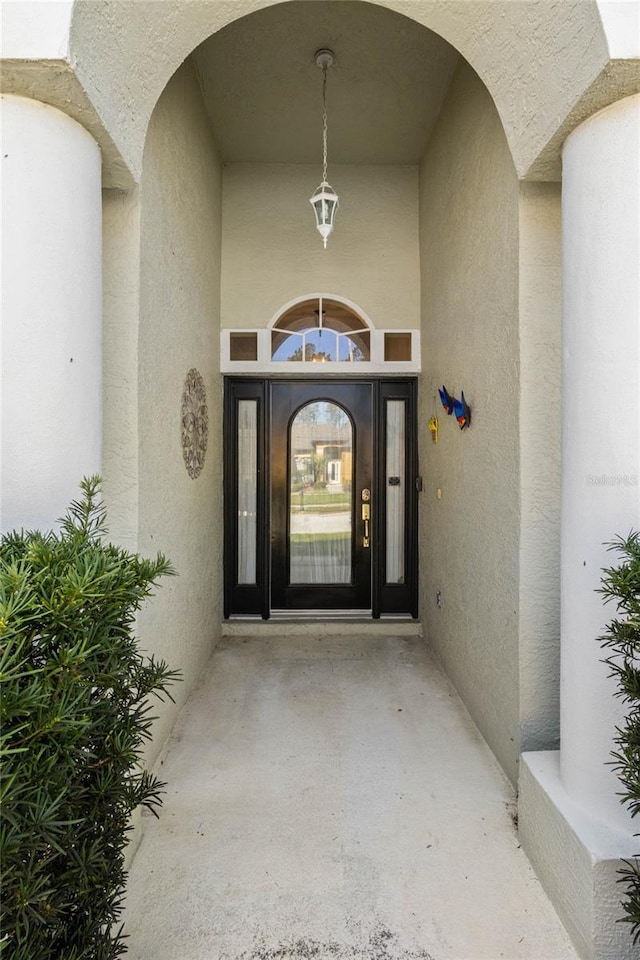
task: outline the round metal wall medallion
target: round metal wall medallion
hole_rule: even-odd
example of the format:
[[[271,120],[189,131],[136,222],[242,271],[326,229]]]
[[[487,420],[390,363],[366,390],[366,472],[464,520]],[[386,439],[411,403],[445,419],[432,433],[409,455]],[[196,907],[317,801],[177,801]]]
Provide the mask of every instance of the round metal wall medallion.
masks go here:
[[[205,386],[201,374],[193,367],[187,374],[182,397],[181,418],[181,430],[183,455],[187,471],[190,477],[194,479],[198,477],[204,465],[208,436],[208,415]]]

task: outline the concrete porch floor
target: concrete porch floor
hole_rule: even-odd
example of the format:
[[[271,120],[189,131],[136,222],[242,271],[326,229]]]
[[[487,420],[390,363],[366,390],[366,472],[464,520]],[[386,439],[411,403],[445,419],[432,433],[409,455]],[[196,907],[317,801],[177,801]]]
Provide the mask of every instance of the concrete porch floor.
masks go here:
[[[513,821],[513,791],[446,678],[435,665],[425,642],[416,636],[344,636],[319,639],[309,632],[306,636],[228,637],[217,647],[202,684],[182,712],[157,772],[168,784],[160,820],[145,816],[143,837],[130,872],[125,920],[131,960],[297,960],[301,958],[365,960],[575,960],[576,954],[519,845]]]

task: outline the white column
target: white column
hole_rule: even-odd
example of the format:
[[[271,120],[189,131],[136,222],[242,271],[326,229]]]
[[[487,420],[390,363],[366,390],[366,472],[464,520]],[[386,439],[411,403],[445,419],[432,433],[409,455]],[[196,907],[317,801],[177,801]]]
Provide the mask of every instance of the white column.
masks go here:
[[[51,527],[77,494],[81,477],[101,471],[102,434],[101,253],[101,156],[95,141],[77,122],[56,109],[25,97],[1,96],[2,123],[2,393],[0,463],[2,532],[18,527]]]
[[[596,640],[616,610],[598,594],[602,568],[618,561],[602,544],[640,527],[640,95],[621,100],[584,122],[567,139],[563,153],[563,389],[562,424],[563,489],[562,493],[561,780],[568,795],[602,822],[631,830],[631,819],[616,794],[621,785],[608,765],[616,725],[621,721],[623,709],[602,660],[604,654]]]

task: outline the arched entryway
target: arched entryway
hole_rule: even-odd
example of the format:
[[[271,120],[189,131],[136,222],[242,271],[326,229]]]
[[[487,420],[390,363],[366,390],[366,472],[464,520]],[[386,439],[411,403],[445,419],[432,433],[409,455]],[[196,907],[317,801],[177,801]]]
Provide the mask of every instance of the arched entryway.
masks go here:
[[[476,72],[436,33],[376,4],[277,4],[225,27],[205,42],[168,85],[150,122],[142,183],[143,279],[145,303],[141,312],[141,408],[145,430],[138,445],[143,458],[138,517],[146,549],[152,547],[160,518],[190,576],[200,581],[205,563],[208,587],[185,610],[185,638],[203,615],[222,620],[222,532],[227,501],[221,498],[222,441],[221,356],[212,342],[218,330],[262,334],[272,317],[295,296],[317,291],[350,301],[375,322],[375,332],[420,332],[419,395],[415,435],[424,487],[420,500],[418,602],[425,625],[483,732],[515,781],[523,731],[520,713],[518,619],[520,586],[518,566],[511,561],[519,545],[518,433],[519,367],[519,186],[511,154],[494,102]],[[210,449],[215,451],[192,491],[182,478],[183,464],[171,455],[171,439],[164,426],[171,416],[169,393],[159,389],[200,363],[211,403]],[[346,36],[330,81],[330,173],[342,200],[338,218],[326,251],[317,235],[308,201],[320,172],[314,157],[321,145],[320,76],[313,58],[317,40],[309,57],[292,42],[320,32]],[[472,429],[464,431],[435,404],[439,384],[462,392],[479,414]],[[223,93],[230,103],[232,90],[239,96],[237,111],[229,110],[229,143],[224,144],[225,127],[214,119]],[[554,671],[539,671],[531,682],[534,697],[548,705],[547,685],[557,683]],[[442,422],[437,446],[425,425],[440,410]],[[407,115],[425,120],[401,137]],[[228,65],[223,89],[214,64]],[[256,97],[256,122],[243,114]],[[421,115],[430,86],[438,96]],[[167,500],[175,480],[177,492],[169,510]]]
[[[115,537],[146,553],[165,548],[183,574],[139,622],[144,645],[184,668],[184,699],[220,633],[222,614],[222,378],[219,329],[254,330],[297,290],[339,290],[387,327],[421,330],[421,400],[417,431],[423,476],[420,601],[427,633],[483,734],[514,783],[522,750],[555,747],[558,735],[559,621],[559,152],[571,129],[615,99],[621,102],[584,125],[567,153],[567,335],[584,331],[584,315],[615,354],[631,357],[634,342],[620,325],[614,338],[603,317],[620,317],[634,301],[634,228],[625,219],[634,208],[635,170],[619,173],[624,137],[635,122],[636,65],[608,44],[596,3],[343,3],[165,2],[161,4],[80,2],[66,9],[68,30],[45,50],[38,46],[39,22],[2,77],[15,102],[16,136],[5,158],[21,167],[20,199],[29,198],[15,232],[17,306],[9,401],[44,411],[57,388],[86,419],[72,449],[93,466],[101,430],[100,404],[89,403],[100,377],[100,350],[51,366],[49,352],[60,325],[50,323],[36,336],[22,291],[31,285],[34,262],[47,264],[39,276],[43,303],[60,310],[75,282],[77,245],[96,251],[97,216],[82,217],[100,198],[95,149],[78,149],[86,137],[100,144],[104,163],[105,365],[103,470]],[[302,32],[290,29],[294,7],[330,27],[332,11],[351,19],[343,33],[353,52],[336,67],[336,133],[345,120],[356,146],[407,145],[411,137],[387,136],[409,115],[417,81],[397,82],[410,57],[391,49],[399,36],[421,43],[430,29],[430,65],[448,48],[460,55],[422,147],[412,161],[395,154],[329,154],[340,167],[341,216],[324,260],[309,215],[307,199],[318,180],[317,159],[288,150],[278,156],[232,154],[215,141],[222,131],[201,44],[236,60],[225,64],[224,86],[262,149],[281,146],[276,127],[303,145],[314,140],[310,89],[318,85],[313,50],[340,37],[321,36],[297,61],[289,53]],[[73,117],[85,130],[58,134],[77,145],[63,180],[91,202],[72,209],[75,243],[39,246],[46,197],[54,194],[46,165],[29,165],[27,115],[35,97]],[[573,692],[581,697],[587,679],[602,748],[573,752],[595,812],[620,820],[614,784],[602,775],[609,740],[596,649],[590,646],[590,675],[577,655]],[[197,480],[184,471],[176,414],[187,371],[202,373],[210,417],[208,457]],[[578,537],[565,534],[564,571],[573,609],[586,609],[595,589],[594,573],[604,561],[597,525],[584,526],[588,565],[572,569]],[[26,439],[14,465],[43,478],[41,500],[54,519],[61,511],[50,491],[78,467],[63,444],[40,444],[41,470],[27,470],[32,451]],[[474,407],[474,429],[461,434],[434,404],[439,384],[464,392]],[[99,281],[90,271],[82,271],[90,293],[69,328],[99,344]],[[592,361],[581,340],[565,371],[567,385],[604,381],[602,356]],[[575,420],[565,432],[595,463],[600,455],[597,437],[612,437],[603,414],[597,431]],[[580,505],[583,476],[570,446],[563,490]],[[561,797],[579,795],[569,762],[549,774]],[[614,250],[610,227],[603,210],[619,210],[630,240]],[[367,58],[373,23],[406,11]],[[602,495],[593,514],[610,521],[629,518],[628,497],[621,511]],[[31,371],[42,361],[53,375],[51,391],[33,391]],[[635,476],[617,434],[612,446],[620,476]],[[592,315],[595,277],[602,278],[608,308]],[[433,446],[424,426],[435,412],[441,412],[440,443]],[[584,731],[573,722],[565,748],[585,747]],[[169,706],[157,728],[160,745],[176,715]],[[268,24],[252,47],[253,16]],[[597,174],[597,191],[585,187],[591,166]],[[94,439],[91,457],[81,448],[85,434]],[[597,210],[584,203],[593,194],[604,201]],[[269,90],[285,90],[269,109]],[[579,841],[575,862],[589,863]],[[253,93],[241,86],[254,70]],[[349,62],[358,68],[345,86]]]

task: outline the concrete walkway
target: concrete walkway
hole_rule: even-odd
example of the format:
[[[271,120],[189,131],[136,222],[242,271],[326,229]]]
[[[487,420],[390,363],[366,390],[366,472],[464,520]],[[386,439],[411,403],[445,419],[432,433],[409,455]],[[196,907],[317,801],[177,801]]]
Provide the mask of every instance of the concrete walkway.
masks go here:
[[[158,774],[169,783],[161,818],[145,817],[144,834],[130,874],[126,922],[130,960],[387,960],[576,960],[575,952],[518,843],[513,821],[513,792],[450,685],[431,660],[425,641],[413,636],[316,638],[309,636],[224,640],[215,652],[207,676],[182,713]]]

